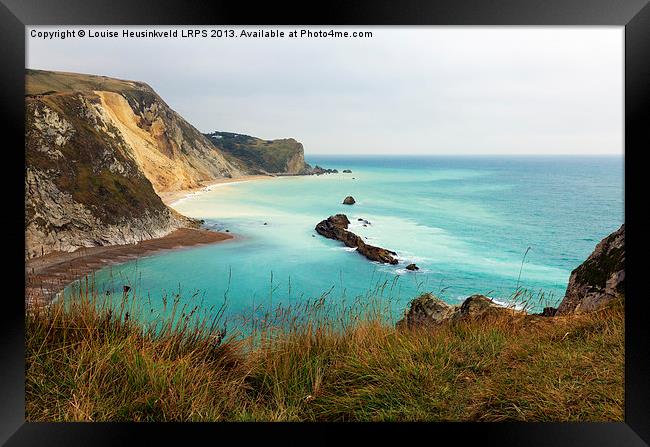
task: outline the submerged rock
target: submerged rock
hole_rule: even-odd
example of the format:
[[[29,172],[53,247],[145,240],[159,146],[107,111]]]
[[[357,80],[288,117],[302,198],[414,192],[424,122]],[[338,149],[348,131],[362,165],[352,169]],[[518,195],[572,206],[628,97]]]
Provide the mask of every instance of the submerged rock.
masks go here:
[[[356,203],[355,199],[351,196],[347,196],[342,203],[348,205],[352,205]]]
[[[371,260],[383,263],[393,264],[397,264],[396,253],[390,250],[366,244],[361,237],[347,230],[350,221],[345,214],[337,214],[326,219],[318,223],[315,228],[316,232],[325,237],[343,242],[347,247],[356,248],[359,253]]]
[[[346,169],[341,172],[345,173],[351,173],[353,172],[349,169]]]
[[[619,229],[605,238],[597,244],[593,252],[582,264],[572,271],[565,295],[557,310],[556,315],[586,312],[594,310],[617,298],[624,298],[625,262],[625,225],[623,224]]]

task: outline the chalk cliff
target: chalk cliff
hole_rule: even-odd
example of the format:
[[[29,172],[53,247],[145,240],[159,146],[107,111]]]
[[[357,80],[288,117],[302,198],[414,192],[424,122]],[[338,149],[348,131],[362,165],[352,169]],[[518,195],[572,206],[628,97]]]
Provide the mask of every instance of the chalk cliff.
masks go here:
[[[164,205],[156,193],[200,186],[202,182],[224,177],[241,176],[242,172],[232,164],[199,132],[168,106],[147,84],[98,76],[31,70],[27,70],[25,126],[26,130],[26,170],[25,175],[26,197],[26,256],[31,257],[55,251],[72,251],[79,247],[131,243],[164,235],[179,227],[195,224]]]

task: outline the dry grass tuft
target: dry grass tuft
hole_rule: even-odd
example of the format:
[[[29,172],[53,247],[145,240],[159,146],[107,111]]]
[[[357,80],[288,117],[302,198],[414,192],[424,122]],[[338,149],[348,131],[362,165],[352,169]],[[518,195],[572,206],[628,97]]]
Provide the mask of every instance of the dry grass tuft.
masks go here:
[[[166,318],[146,326],[134,319],[133,301],[126,292],[121,306],[100,305],[94,293],[81,293],[72,303],[55,303],[47,309],[28,309],[26,316],[27,381],[27,419],[31,421],[411,421],[623,421],[624,309],[621,302],[590,314],[570,317],[548,318],[505,313],[424,330],[398,330],[382,318],[380,304],[334,312],[317,299],[299,314],[281,313],[282,325],[271,318],[246,337],[225,337],[217,319],[210,320],[171,301]]]

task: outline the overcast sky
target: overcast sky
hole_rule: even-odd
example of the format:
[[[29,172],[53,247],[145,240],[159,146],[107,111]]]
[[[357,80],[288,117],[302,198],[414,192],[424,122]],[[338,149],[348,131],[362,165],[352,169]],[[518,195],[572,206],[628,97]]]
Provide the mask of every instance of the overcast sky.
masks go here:
[[[218,130],[249,134],[266,139],[293,137],[303,143],[307,154],[623,154],[623,27],[340,27],[336,30],[372,31],[373,38],[308,38],[260,39],[250,38],[104,39],[74,38],[45,40],[30,37],[30,29],[54,31],[63,27],[35,27],[27,29],[27,67],[32,68],[89,73],[147,82],[178,112],[202,132]],[[121,30],[126,27],[73,27],[69,29]],[[299,27],[272,27],[287,32]],[[238,33],[242,27],[230,27]]]

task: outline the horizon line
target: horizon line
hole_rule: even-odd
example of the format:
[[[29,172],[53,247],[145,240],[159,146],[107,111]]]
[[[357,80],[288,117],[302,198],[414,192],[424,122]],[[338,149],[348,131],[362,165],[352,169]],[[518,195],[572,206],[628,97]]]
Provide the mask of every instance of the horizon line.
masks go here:
[[[538,157],[545,156],[549,157],[553,156],[564,157],[578,157],[582,156],[587,157],[624,157],[624,153],[526,153],[522,154],[510,153],[464,153],[459,154],[455,153],[434,153],[430,154],[414,153],[400,153],[396,154],[386,153],[310,153],[305,152],[304,156],[375,156],[398,157],[416,157],[421,156],[425,157],[432,156],[459,157],[470,156],[474,157],[487,156],[501,156],[505,157],[509,156],[520,157]]]

